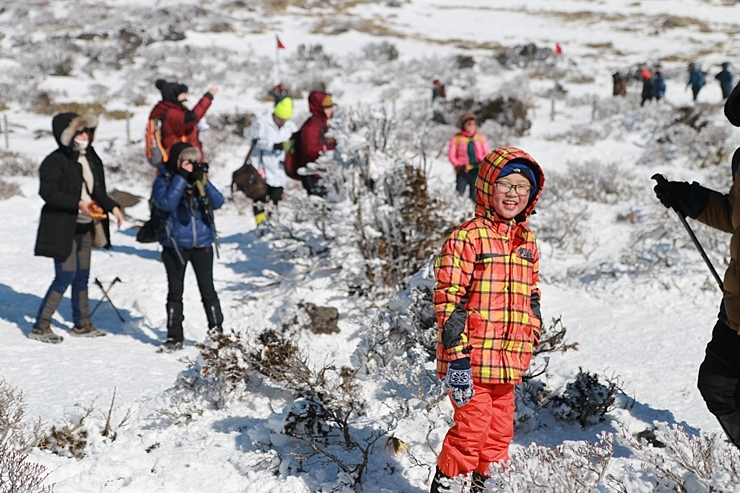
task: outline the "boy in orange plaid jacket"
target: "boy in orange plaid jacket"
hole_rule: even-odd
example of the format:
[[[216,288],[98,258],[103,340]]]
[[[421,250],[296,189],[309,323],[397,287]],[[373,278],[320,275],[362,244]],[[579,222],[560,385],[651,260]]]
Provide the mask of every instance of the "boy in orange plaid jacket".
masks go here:
[[[508,448],[514,434],[514,385],[521,383],[541,334],[540,293],[538,287],[539,255],[535,237],[526,223],[542,191],[545,179],[542,169],[530,155],[519,149],[507,147],[491,151],[482,162],[476,184],[477,202],[474,218],[462,224],[450,235],[436,261],[434,302],[439,328],[437,373],[442,379],[453,403],[455,425],[447,432],[437,464],[437,471],[431,489],[432,493],[447,491],[444,479],[472,473],[473,491],[481,491],[490,463],[509,459]]]

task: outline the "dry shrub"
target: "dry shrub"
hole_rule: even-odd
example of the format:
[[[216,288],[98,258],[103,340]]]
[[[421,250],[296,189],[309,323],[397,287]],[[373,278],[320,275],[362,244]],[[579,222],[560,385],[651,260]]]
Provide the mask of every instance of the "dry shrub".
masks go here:
[[[4,151],[0,151],[0,161],[2,161],[2,166],[0,169],[4,177],[21,176],[36,176],[39,164],[33,159],[21,153],[12,151],[2,150]]]
[[[43,434],[41,430],[43,425],[40,418],[35,421],[28,421],[25,416],[26,408],[23,392],[13,387],[4,380],[0,380],[0,447],[8,448],[22,452],[26,451],[36,446],[42,438]]]
[[[612,204],[627,202],[633,199],[644,188],[638,186],[636,176],[622,165],[617,163],[607,164],[597,160],[592,160],[579,163],[569,163],[565,173],[550,173],[548,177],[546,205],[549,200],[560,201],[576,198],[594,202]]]
[[[598,375],[590,372],[585,372],[579,367],[579,372],[573,381],[567,383],[563,393],[556,395],[550,396],[547,406],[551,409],[552,414],[557,418],[566,422],[577,422],[584,428],[588,425],[604,421],[607,413],[616,407],[616,399],[621,390],[615,380],[607,380],[605,384],[600,381]]]
[[[28,456],[1,445],[0,446],[0,493],[53,493],[53,485],[44,487],[44,483],[49,474],[44,466],[34,463],[28,461]]]
[[[85,425],[93,410],[92,406],[83,410],[82,414],[63,424],[58,426],[54,425],[48,433],[41,441],[38,445],[40,449],[49,451],[60,456],[81,459],[86,455],[86,449],[89,437],[89,432]]]
[[[17,195],[22,195],[19,185],[5,180],[0,177],[0,200],[5,200]]]

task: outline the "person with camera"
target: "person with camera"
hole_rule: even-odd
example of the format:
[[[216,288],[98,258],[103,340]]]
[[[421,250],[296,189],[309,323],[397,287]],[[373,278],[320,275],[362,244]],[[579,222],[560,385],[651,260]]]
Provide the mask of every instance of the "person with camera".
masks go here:
[[[168,161],[160,167],[153,187],[152,198],[154,206],[165,216],[158,235],[159,243],[163,246],[162,259],[167,273],[168,287],[167,304],[167,338],[161,349],[164,353],[182,349],[184,340],[183,323],[183,302],[184,280],[187,263],[191,264],[195,273],[210,330],[222,331],[223,317],[219,299],[213,283],[213,246],[216,236],[213,211],[224,205],[224,197],[208,179],[208,164],[200,161],[200,151],[189,143],[177,143],[171,148]]]
[[[282,198],[284,188],[287,182],[287,176],[283,165],[287,143],[292,143],[291,138],[292,134],[297,131],[297,127],[290,119],[293,112],[293,100],[289,97],[284,97],[276,103],[271,114],[265,113],[254,121],[250,129],[250,134],[255,147],[252,156],[252,162],[255,168],[265,179],[267,186],[267,193],[264,198],[256,200],[253,207],[255,221],[258,226],[267,219],[267,212],[263,204],[270,201],[276,206]]]
[[[90,321],[90,312],[88,296],[88,284],[93,236],[95,231],[94,220],[100,221],[96,243],[111,249],[108,213],[113,213],[120,228],[124,217],[119,206],[107,193],[102,161],[92,146],[97,120],[93,114],[60,113],[52,118],[52,131],[59,147],[46,157],[39,168],[40,186],[39,193],[46,204],[42,208],[34,255],[54,258],[55,277],[40,306],[35,323],[29,334],[29,338],[47,343],[60,343],[64,339],[51,330],[52,317],[59,305],[67,288],[72,285],[73,327],[69,334],[79,337],[92,337],[105,336],[106,332],[95,327]]]

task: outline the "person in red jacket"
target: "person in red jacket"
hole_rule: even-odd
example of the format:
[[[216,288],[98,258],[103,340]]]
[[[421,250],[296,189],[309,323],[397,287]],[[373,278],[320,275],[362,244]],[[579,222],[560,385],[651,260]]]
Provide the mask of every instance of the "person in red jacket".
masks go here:
[[[308,100],[311,116],[302,126],[300,130],[300,157],[299,162],[304,164],[315,162],[321,153],[335,149],[335,139],[330,137],[324,136],[329,129],[328,120],[332,118],[335,104],[332,99],[330,94],[316,91],[309,94]],[[313,174],[301,175],[302,183],[309,195],[325,196],[325,188],[319,185],[320,175]]]
[[[461,195],[465,195],[466,187],[471,201],[476,202],[476,190],[475,185],[478,174],[479,164],[490,151],[489,143],[483,134],[479,132],[475,115],[471,113],[465,113],[460,118],[460,131],[451,137],[448,152],[448,157],[456,173],[456,190]]]
[[[205,161],[201,143],[199,139],[198,124],[204,116],[219,88],[213,85],[198,102],[192,110],[188,109],[184,104],[187,99],[188,89],[187,85],[175,82],[168,82],[163,79],[158,79],[155,84],[162,94],[162,100],[153,108],[148,119],[158,119],[162,121],[162,143],[167,152],[175,144],[179,142],[188,143],[200,151],[201,161]]]

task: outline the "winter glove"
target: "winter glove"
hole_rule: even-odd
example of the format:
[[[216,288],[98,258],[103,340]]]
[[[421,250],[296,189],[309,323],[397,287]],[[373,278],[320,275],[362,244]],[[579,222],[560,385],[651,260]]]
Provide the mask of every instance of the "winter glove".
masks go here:
[[[668,181],[661,175],[654,175],[652,179],[656,179],[658,183],[654,188],[656,195],[663,205],[668,208],[672,208],[685,217],[696,218],[703,212],[709,202],[710,190],[703,187],[698,183],[694,182],[690,184],[683,182]]]
[[[273,146],[273,151],[277,152],[285,150],[284,149],[284,143],[280,142],[282,143],[275,143]]]
[[[654,191],[657,197],[666,208],[673,208],[685,216],[686,215],[681,206],[687,204],[691,190],[691,186],[688,182],[666,181],[660,181],[654,186]]]
[[[474,394],[471,364],[469,358],[463,358],[450,363],[447,373],[444,380],[444,386],[449,392],[458,409],[466,404],[473,398]]]

